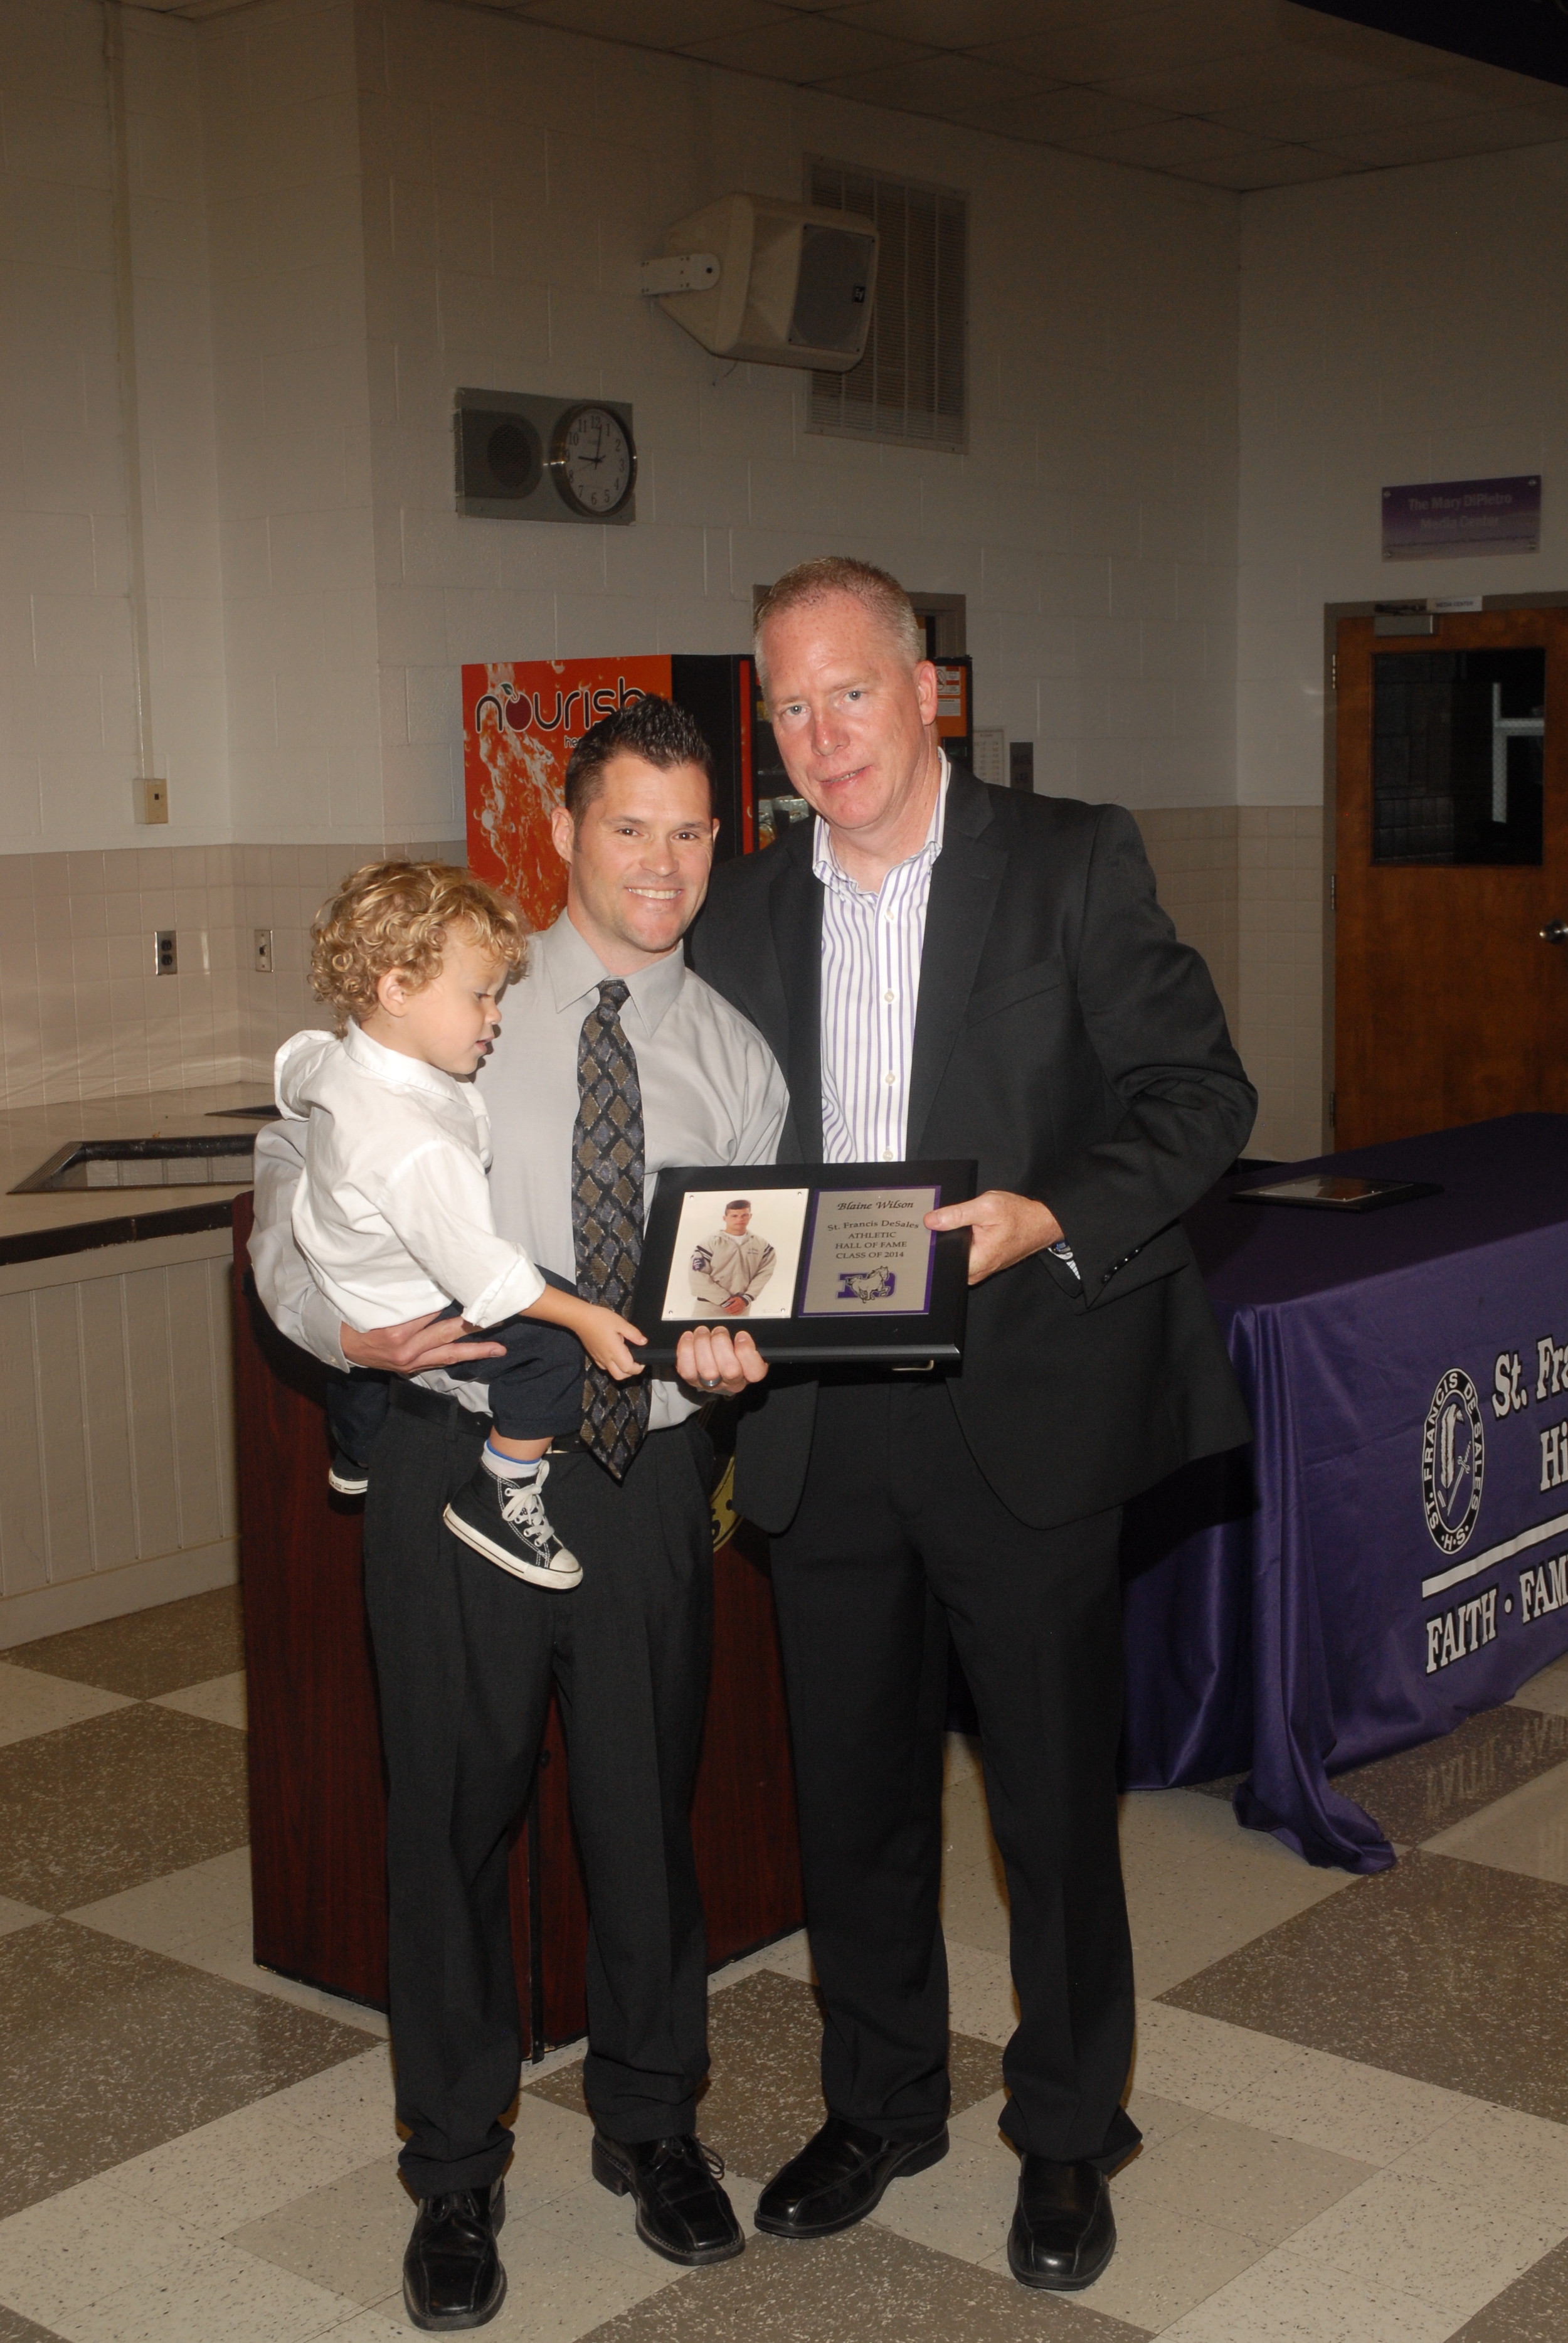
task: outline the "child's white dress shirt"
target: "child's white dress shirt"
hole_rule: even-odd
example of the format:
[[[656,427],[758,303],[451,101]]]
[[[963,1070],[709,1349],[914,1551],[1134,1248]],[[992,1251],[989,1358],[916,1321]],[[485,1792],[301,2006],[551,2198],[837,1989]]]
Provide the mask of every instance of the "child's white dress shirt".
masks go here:
[[[546,1283],[525,1249],[495,1232],[487,1177],[490,1158],[488,1115],[479,1090],[417,1060],[389,1051],[351,1023],[343,1040],[316,1030],[297,1033],[280,1048],[275,1062],[276,1098],[284,1117],[307,1120],[305,1168],[291,1210],[295,1240],[317,1285],[356,1332],[396,1324],[457,1302],[470,1323],[489,1326],[528,1307]]]

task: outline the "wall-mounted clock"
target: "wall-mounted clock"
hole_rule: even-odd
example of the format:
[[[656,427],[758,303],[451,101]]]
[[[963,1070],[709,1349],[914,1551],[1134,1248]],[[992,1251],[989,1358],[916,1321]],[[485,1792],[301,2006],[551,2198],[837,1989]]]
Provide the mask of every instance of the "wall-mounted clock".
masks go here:
[[[467,388],[457,391],[454,415],[457,508],[468,517],[624,526],[635,520],[635,488],[638,462],[631,406],[621,402],[571,400],[510,392]]]
[[[558,421],[550,444],[549,464],[558,493],[569,507],[585,519],[603,520],[612,518],[631,496],[636,482],[637,457],[628,420],[604,404],[583,404],[568,409]]]

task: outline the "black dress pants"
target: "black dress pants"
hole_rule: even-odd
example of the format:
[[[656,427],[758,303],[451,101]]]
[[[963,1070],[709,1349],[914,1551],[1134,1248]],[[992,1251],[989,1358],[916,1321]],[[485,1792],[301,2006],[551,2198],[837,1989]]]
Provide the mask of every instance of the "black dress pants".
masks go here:
[[[706,1946],[688,1821],[710,1664],[712,1592],[707,1436],[696,1423],[648,1435],[620,1485],[583,1452],[552,1455],[547,1503],[554,1526],[584,1564],[578,1588],[545,1591],[510,1575],[450,1536],[441,1511],[474,1471],[487,1423],[453,1400],[400,1383],[371,1461],[364,1539],[366,1583],[388,1778],[390,2016],[398,2117],[410,2133],[399,2161],[416,2196],[485,2186],[503,2170],[513,2139],[501,2119],[518,2086],[522,2046],[507,1888],[509,1838],[528,1793],[554,1682],[568,1742],[572,1808],[589,1896],[587,2097],[600,2128],[632,2143],[693,2129],[696,2091],[707,2069]]]
[[[1140,2137],[1121,2107],[1134,2039],[1131,1959],[1119,1855],[1115,1765],[1122,1707],[1118,1511],[1043,1531],[1023,1524],[1000,1503],[972,1461],[945,1386],[877,1383],[820,1388],[809,1472],[797,1519],[771,1545],[799,1792],[808,1924],[826,2010],[821,2079],[829,2111],[892,2138],[922,2137],[949,2112],[947,1966],[939,1913],[947,1642],[950,1632],[977,1704],[991,1825],[1006,1867],[1011,1910],[1011,1966],[1022,2016],[1002,2060],[1010,2097],[1001,2125],[1019,2148],[1057,2159],[1117,2164]]]

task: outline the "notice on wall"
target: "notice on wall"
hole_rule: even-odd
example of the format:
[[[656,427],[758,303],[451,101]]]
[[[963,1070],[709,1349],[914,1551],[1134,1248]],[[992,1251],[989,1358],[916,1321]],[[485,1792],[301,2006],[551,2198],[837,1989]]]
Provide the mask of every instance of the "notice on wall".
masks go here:
[[[1386,560],[1422,559],[1468,554],[1533,552],[1539,550],[1542,495],[1541,475],[1384,487],[1382,491],[1382,558]]]
[[[519,904],[531,928],[549,926],[565,902],[566,870],[552,846],[549,817],[561,801],[567,761],[576,742],[591,725],[637,697],[670,694],[671,669],[668,657],[647,656],[632,658],[467,664],[462,670],[465,782],[468,860],[473,871]]]

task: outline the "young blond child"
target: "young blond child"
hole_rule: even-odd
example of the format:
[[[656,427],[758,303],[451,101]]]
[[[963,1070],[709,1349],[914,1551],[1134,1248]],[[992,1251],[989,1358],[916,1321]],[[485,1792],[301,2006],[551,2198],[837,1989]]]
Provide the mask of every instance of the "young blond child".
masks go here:
[[[275,1064],[276,1102],[283,1116],[308,1120],[305,1167],[293,1208],[294,1236],[315,1282],[353,1330],[362,1332],[425,1316],[455,1315],[505,1346],[505,1355],[464,1365],[462,1376],[487,1383],[494,1426],[473,1479],[447,1509],[447,1523],[468,1546],[532,1584],[560,1590],[580,1582],[581,1567],[557,1536],[542,1503],[550,1441],[580,1427],[584,1352],[618,1381],[640,1370],[628,1347],[646,1338],[608,1308],[587,1302],[495,1231],[486,1176],[490,1159],[488,1114],[474,1079],[501,1026],[498,995],[527,953],[518,916],[492,890],[457,869],[437,863],[380,862],[357,870],[317,917],[311,973],[315,991],[335,1012],[336,1032],[304,1031],[282,1045]],[[334,1488],[360,1493],[387,1403],[387,1384],[371,1374],[334,1375],[328,1399]]]

